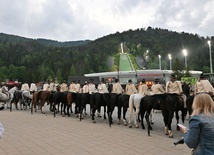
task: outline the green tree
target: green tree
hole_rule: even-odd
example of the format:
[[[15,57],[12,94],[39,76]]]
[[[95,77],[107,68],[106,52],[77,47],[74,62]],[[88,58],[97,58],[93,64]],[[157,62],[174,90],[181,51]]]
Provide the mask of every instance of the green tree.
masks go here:
[[[73,64],[72,65],[70,69],[69,74],[71,76],[75,76],[76,74],[75,68]]]

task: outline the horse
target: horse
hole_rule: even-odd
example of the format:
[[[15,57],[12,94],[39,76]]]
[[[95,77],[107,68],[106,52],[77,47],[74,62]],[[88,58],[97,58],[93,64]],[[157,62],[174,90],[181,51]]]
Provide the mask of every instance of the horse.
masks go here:
[[[131,122],[133,115],[133,111],[135,107],[136,111],[134,113],[134,122],[135,128],[139,128],[139,126],[137,122],[137,120],[140,110],[140,103],[141,99],[145,96],[141,94],[132,94],[131,96],[130,94],[129,103],[129,108],[130,112],[129,119],[129,128],[132,128],[132,124]]]
[[[30,103],[32,99],[32,94],[31,96],[30,91],[24,90],[25,91],[21,90],[17,90],[14,92],[14,96],[13,101],[17,110],[19,110],[18,105],[19,102],[19,106],[22,111],[24,106],[24,110],[28,109],[27,108],[27,105],[30,105]]]
[[[183,82],[182,87],[183,92],[186,97],[188,98],[190,95],[190,84],[186,84],[186,82]]]
[[[54,112],[54,118],[56,114],[58,111],[59,113],[60,102],[61,104],[62,100],[63,95],[62,97],[63,93],[62,92],[56,91],[57,92],[53,92],[52,102],[50,102],[50,111]],[[62,110],[62,104],[61,106],[61,112]],[[56,106],[57,104],[57,108],[56,110]]]
[[[155,94],[157,95],[146,96],[141,99],[140,106],[141,119],[141,123],[142,129],[146,129],[145,128],[143,121],[144,115],[147,123],[148,129],[148,134],[150,137],[150,130],[153,130],[151,126],[151,124],[149,118],[152,109],[159,110],[161,110],[160,105],[165,103],[166,99],[166,95],[164,94]]]
[[[173,136],[171,126],[172,121],[175,111],[176,116],[177,124],[179,123],[179,115],[178,113],[181,109],[182,113],[182,121],[184,124],[185,115],[185,111],[184,104],[179,97],[179,95],[175,94],[167,94],[166,98],[166,102],[162,104],[160,104],[160,107],[162,111],[162,114],[164,118],[165,130],[165,134],[169,136],[169,138],[173,138]],[[179,128],[177,125],[177,130],[179,130]]]
[[[100,114],[101,106],[105,107],[104,108],[104,119],[106,119],[106,104],[109,100],[109,95],[111,94],[107,93],[103,94],[97,93],[93,93],[95,94],[92,94],[90,99],[92,112],[91,117],[92,115],[92,123],[96,123],[95,119],[94,118],[96,109],[97,111],[98,109],[98,117],[102,117],[99,114]]]
[[[63,97],[62,95],[63,99],[62,98],[63,102],[62,101],[63,110],[61,112],[61,113],[63,116],[67,114],[69,117],[70,115],[69,110],[71,109],[72,112],[72,103],[75,103],[75,113],[76,117],[79,111],[79,95],[77,93],[66,91],[67,92],[63,92]],[[67,109],[67,113],[66,111]]]
[[[15,105],[16,110],[19,110],[18,105],[19,102],[19,106],[21,109],[22,111],[22,90],[17,90],[14,92],[14,96],[13,101]]]
[[[39,103],[40,100],[41,109],[41,113],[44,114],[45,114],[44,109],[44,104],[47,102],[49,104],[53,96],[54,95],[50,92],[52,91],[40,91],[38,92],[36,94],[36,91],[33,95],[33,104],[31,108],[31,114],[33,110],[32,111],[33,107],[36,113],[37,111],[36,104]],[[51,106],[50,109],[51,111]]]
[[[121,118],[121,110],[123,107],[123,121],[125,127],[127,125],[126,114],[127,110],[129,106],[129,101],[130,95],[126,94],[123,94],[119,96],[118,101],[118,117],[117,124],[120,124]]]
[[[195,95],[190,95],[187,99],[186,101],[187,109],[189,116],[190,119],[190,114],[191,116],[193,109],[192,111],[192,106]],[[185,117],[186,117],[186,116],[185,115]]]
[[[87,116],[86,109],[86,105],[89,104],[90,104],[90,102],[91,94],[87,93],[83,93],[79,94],[80,99],[79,102],[80,106],[79,104],[80,108],[80,120],[83,119],[83,111],[85,108],[85,113]],[[91,112],[91,105],[90,107],[90,114]]]
[[[109,95],[111,96],[109,96],[110,100],[107,100],[106,104],[107,102],[107,109],[108,119],[109,117],[108,121],[109,119],[109,124],[110,128],[112,123],[113,124],[112,114],[116,105],[118,108],[118,101],[119,97],[121,94],[110,93]]]
[[[28,105],[29,107],[32,100],[33,95],[32,95],[30,91],[26,90],[23,90],[22,93],[22,102],[26,109]]]
[[[13,87],[8,91],[9,95],[9,96],[6,94],[2,92],[0,92],[0,102],[1,102],[5,103],[1,106],[4,107],[4,104],[7,104],[7,108],[8,108],[10,103],[10,111],[12,111],[12,101],[14,97],[14,93],[18,88],[15,86]],[[2,110],[4,109],[3,107]]]

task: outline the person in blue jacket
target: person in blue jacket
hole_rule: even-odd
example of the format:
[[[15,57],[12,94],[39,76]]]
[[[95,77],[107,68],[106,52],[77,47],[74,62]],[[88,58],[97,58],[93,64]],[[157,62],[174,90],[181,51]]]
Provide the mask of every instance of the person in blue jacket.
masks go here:
[[[201,93],[196,95],[193,102],[193,107],[192,105],[193,111],[192,116],[189,122],[189,129],[181,127],[180,128],[184,135],[183,139],[186,144],[189,148],[193,148],[193,155],[214,155],[214,103],[212,99],[209,94],[205,93]]]

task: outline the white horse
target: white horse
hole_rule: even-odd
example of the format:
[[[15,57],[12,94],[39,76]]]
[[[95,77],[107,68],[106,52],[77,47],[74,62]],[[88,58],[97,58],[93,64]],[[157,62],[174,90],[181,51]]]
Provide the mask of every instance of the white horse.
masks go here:
[[[10,95],[9,96],[4,93],[0,92],[0,102],[3,102],[4,103],[3,106],[3,108],[5,103],[6,105],[7,103],[7,108],[10,107],[10,104],[14,96],[14,93],[18,88],[15,86],[8,91]]]
[[[130,113],[129,118],[129,128],[133,127],[132,126],[132,122],[131,124],[132,120],[134,107],[136,108],[136,111],[134,113],[134,124],[136,128],[139,128],[139,126],[137,122],[137,120],[140,110],[140,105],[141,99],[145,96],[141,94],[132,94],[131,96],[130,94],[129,103],[129,109]]]
[[[33,95],[29,92],[31,91],[25,90],[23,90],[22,93],[22,97],[23,105],[25,105],[25,109],[29,103],[30,105],[31,100],[32,102]]]

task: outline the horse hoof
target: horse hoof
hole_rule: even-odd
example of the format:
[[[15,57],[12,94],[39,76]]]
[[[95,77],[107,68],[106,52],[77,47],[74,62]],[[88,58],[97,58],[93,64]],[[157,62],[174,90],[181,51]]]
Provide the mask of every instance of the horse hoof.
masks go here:
[[[120,125],[120,122],[118,120],[117,125]]]
[[[151,122],[149,123],[153,125],[155,123]]]
[[[173,138],[173,135],[169,135],[169,138]]]
[[[132,128],[132,125],[129,125],[129,128]]]
[[[96,123],[96,121],[94,120],[92,120],[92,123]]]
[[[139,125],[135,125],[135,128],[139,128]]]

